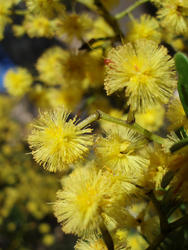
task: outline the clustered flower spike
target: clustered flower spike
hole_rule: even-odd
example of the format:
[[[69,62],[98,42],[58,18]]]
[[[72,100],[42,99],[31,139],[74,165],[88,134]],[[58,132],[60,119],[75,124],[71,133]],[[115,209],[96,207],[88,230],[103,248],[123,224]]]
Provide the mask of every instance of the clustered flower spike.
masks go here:
[[[89,151],[88,147],[92,145],[93,141],[91,133],[92,129],[88,128],[84,128],[80,126],[76,117],[72,119],[68,119],[70,114],[63,109],[60,108],[55,110],[41,113],[39,119],[35,121],[32,125],[32,129],[31,133],[28,138],[29,143],[32,150],[32,153],[36,161],[40,164],[46,169],[52,172],[63,171],[67,169],[69,165],[80,159],[83,159],[83,156]]]

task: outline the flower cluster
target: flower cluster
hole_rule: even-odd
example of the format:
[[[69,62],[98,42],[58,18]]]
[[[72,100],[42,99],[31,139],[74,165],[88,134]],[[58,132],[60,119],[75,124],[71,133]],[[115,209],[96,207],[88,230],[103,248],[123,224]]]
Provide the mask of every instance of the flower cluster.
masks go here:
[[[73,1],[47,0],[10,0],[6,2],[0,0],[0,39],[6,38],[6,25],[10,25],[15,16],[22,16],[19,22],[12,25],[12,33],[21,40],[22,35],[32,40],[43,38],[51,40],[53,44],[39,54],[32,68],[16,67],[7,71],[3,80],[6,90],[10,97],[0,95],[0,124],[2,152],[0,160],[7,167],[2,169],[2,177],[0,181],[4,189],[0,196],[1,205],[0,214],[5,222],[19,202],[26,207],[26,211],[38,220],[43,220],[51,208],[64,233],[73,234],[78,238],[75,250],[106,250],[155,249],[162,247],[166,249],[175,249],[174,240],[187,246],[188,197],[188,59],[185,55],[188,51],[188,0],[148,0],[149,4],[156,8],[156,15],[142,14],[136,19],[133,11],[147,1],[139,0],[132,2],[128,8],[117,14],[112,14],[111,9],[119,4],[119,0],[77,0]],[[41,241],[48,246],[56,244],[57,235],[52,237],[47,221],[41,221],[38,231],[47,235]],[[26,160],[23,155],[29,151],[34,160],[40,167],[34,171],[32,159]],[[126,15],[130,18],[121,26],[119,20]],[[42,168],[49,172],[44,181],[41,174]],[[35,194],[29,191],[29,182],[34,186],[32,190]],[[22,133],[28,144],[19,138]],[[11,164],[6,163],[9,156]],[[46,202],[50,202],[49,207],[45,206]],[[8,228],[15,228],[11,223]]]

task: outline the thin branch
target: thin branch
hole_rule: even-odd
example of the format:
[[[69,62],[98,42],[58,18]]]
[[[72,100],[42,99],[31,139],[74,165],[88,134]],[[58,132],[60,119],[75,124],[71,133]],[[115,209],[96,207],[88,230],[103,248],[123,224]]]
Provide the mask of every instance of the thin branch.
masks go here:
[[[99,110],[97,111],[100,115],[99,119],[105,120],[110,122],[118,124],[122,126],[127,127],[134,130],[140,134],[144,136],[148,139],[152,141],[154,141],[160,144],[162,144],[164,143],[164,139],[161,137],[155,134],[154,134],[147,130],[142,127],[136,123],[128,123],[128,122],[111,116]]]
[[[114,244],[111,236],[109,232],[105,226],[105,225],[101,226],[100,228],[102,235],[104,241],[106,245],[108,250],[114,250]]]
[[[168,225],[167,229],[165,233],[162,233],[159,235],[157,237],[146,250],[154,250],[158,248],[156,247],[160,247],[159,246],[164,240],[168,235],[170,233],[180,227],[188,224],[188,215],[185,215],[185,216],[174,222],[169,224]]]
[[[116,35],[117,33],[118,40],[121,41],[121,38],[124,37],[124,36],[121,30],[117,21],[104,6],[101,1],[102,0],[94,0],[94,2],[97,8],[97,10],[99,14],[100,15],[104,18],[107,23],[111,26],[115,33]]]
[[[123,11],[119,13],[114,17],[117,19],[121,19],[122,18],[133,11],[133,10],[144,3],[148,2],[150,0],[139,0],[132,5]]]
[[[167,229],[168,225],[168,221],[166,216],[162,210],[160,202],[157,200],[153,192],[154,191],[152,191],[148,193],[148,195],[150,198],[158,213],[160,221],[160,228],[162,233],[165,233]]]

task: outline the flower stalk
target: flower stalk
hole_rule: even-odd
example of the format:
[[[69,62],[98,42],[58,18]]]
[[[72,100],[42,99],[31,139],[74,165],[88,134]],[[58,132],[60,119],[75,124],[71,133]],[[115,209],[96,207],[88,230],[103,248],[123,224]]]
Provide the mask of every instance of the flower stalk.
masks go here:
[[[150,0],[139,0],[133,4],[129,7],[123,11],[115,15],[116,20],[117,19],[120,19],[132,12],[132,11],[141,5],[149,1]]]
[[[162,144],[164,143],[164,139],[161,137],[157,135],[152,133],[146,129],[145,129],[138,124],[134,122],[133,124],[129,124],[128,122],[111,116],[107,114],[102,111],[98,110],[97,112],[99,113],[99,117],[98,119],[106,120],[107,121],[123,126],[134,130],[140,134],[144,136],[148,139],[152,141],[154,141],[158,143],[158,144]]]

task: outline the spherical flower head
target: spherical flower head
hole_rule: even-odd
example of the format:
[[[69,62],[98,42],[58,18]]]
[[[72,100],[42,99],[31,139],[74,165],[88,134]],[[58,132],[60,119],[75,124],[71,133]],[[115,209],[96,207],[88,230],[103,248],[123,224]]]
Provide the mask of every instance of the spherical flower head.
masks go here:
[[[110,178],[101,172],[97,172],[94,168],[76,168],[73,172],[66,180],[63,190],[59,190],[57,193],[57,199],[54,205],[55,216],[57,217],[58,221],[62,224],[62,228],[65,233],[72,233],[77,235],[86,237],[92,234],[100,231],[100,228],[103,223],[103,217],[106,216],[111,217],[110,211],[113,207],[117,201],[119,195],[117,193],[117,186],[113,183],[112,183]]]
[[[129,25],[129,30],[126,37],[126,40],[130,42],[133,42],[139,39],[146,39],[156,41],[158,44],[161,40],[161,34],[159,25],[158,21],[154,18],[148,15],[142,15],[140,19],[141,20],[135,20],[137,19],[132,20],[130,24]]]
[[[150,131],[157,131],[163,124],[165,111],[164,107],[158,104],[159,105],[153,106],[154,107],[148,109],[143,113],[136,113],[135,116],[136,122],[141,126]]]
[[[44,15],[50,18],[56,17],[58,15],[56,14],[60,14],[63,15],[65,10],[65,9],[64,5],[60,2],[60,0],[28,0],[24,2],[26,2],[26,5],[29,11],[32,13]]]
[[[170,124],[168,128],[170,130],[175,130],[180,128],[181,127],[186,127],[184,128],[188,129],[188,120],[186,116],[185,112],[181,103],[178,97],[174,97],[171,101],[168,106],[167,115],[167,117],[170,122]]]
[[[63,19],[59,21],[59,23],[58,25],[59,29],[57,29],[57,34],[59,34],[62,38],[62,34],[66,35],[65,36],[65,41],[70,42],[75,38],[79,39],[80,40],[84,38],[88,31],[89,32],[91,30],[93,23],[91,18],[86,14],[79,15],[75,13],[72,13],[68,15],[65,15]]]
[[[109,62],[106,68],[105,88],[108,95],[125,88],[125,94],[128,99],[127,103],[133,111],[143,112],[147,109],[157,104],[167,103],[173,92],[176,82],[175,77],[174,62],[167,53],[167,49],[162,46],[158,48],[158,44],[150,40],[138,40],[133,44],[129,43],[110,50],[107,57]]]
[[[89,128],[83,128],[80,122],[79,124],[76,117],[68,120],[70,114],[64,110],[59,108],[52,111],[41,113],[39,119],[35,121],[32,125],[32,129],[31,133],[28,138],[29,143],[35,160],[47,170],[53,172],[66,170],[69,165],[83,158],[85,154],[89,151],[89,146],[91,146],[93,142],[91,134],[90,134],[92,130]]]
[[[27,33],[29,37],[33,38],[34,37],[46,37],[48,38],[53,37],[54,34],[52,26],[50,20],[44,16],[34,15],[26,15],[26,17],[23,24],[24,28]]]
[[[28,70],[20,67],[17,68],[8,70],[4,78],[4,85],[10,95],[18,97],[22,97],[29,89],[32,83],[32,77]]]
[[[161,7],[158,12],[158,16],[161,21],[162,26],[163,26],[176,34],[185,34],[186,31],[187,33],[188,25],[188,19],[187,21],[188,13],[188,4],[187,0],[165,0],[161,2]]]
[[[96,149],[96,153],[98,160],[106,166],[111,169],[116,173],[118,172],[122,174],[122,172],[127,176],[138,174],[145,170],[149,162],[143,156],[139,154],[139,149],[143,148],[145,141],[143,137],[139,135],[133,130],[120,126],[113,126],[112,130],[106,131],[106,137],[104,138],[102,137],[98,139]]]
[[[64,50],[59,47],[52,47],[44,52],[40,57],[37,62],[36,67],[39,73],[39,78],[43,81],[49,85],[53,85],[62,84],[63,80],[62,57],[63,58],[67,58],[68,54],[68,52]]]

